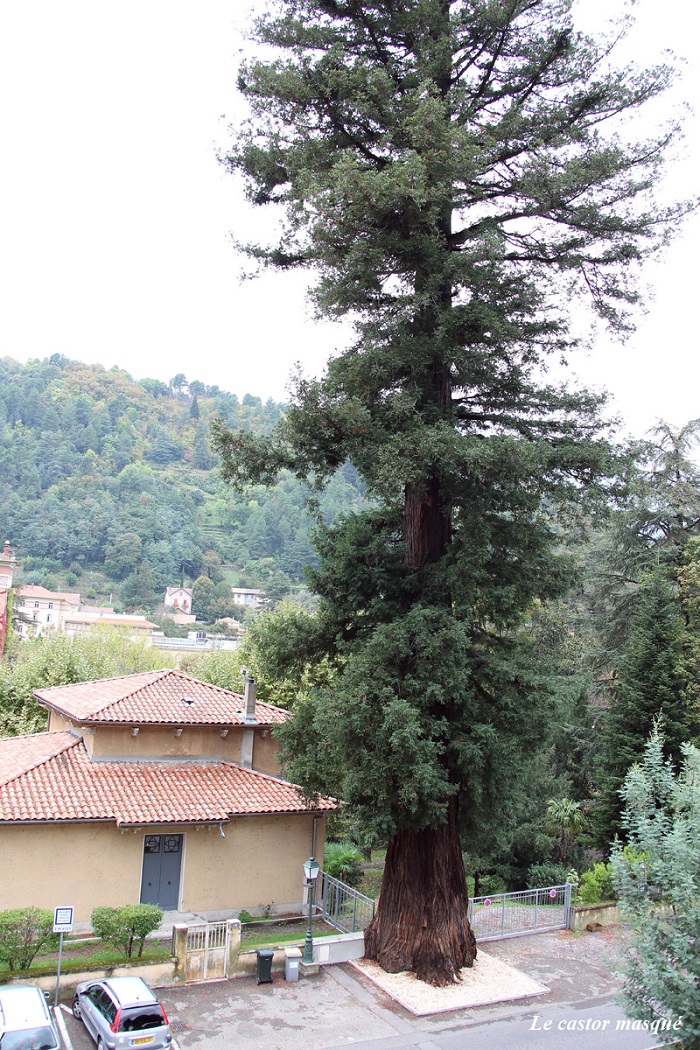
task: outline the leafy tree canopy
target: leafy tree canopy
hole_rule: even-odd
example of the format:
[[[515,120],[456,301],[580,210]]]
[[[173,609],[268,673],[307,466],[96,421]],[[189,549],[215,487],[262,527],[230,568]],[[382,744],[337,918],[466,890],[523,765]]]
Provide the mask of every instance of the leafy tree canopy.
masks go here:
[[[653,194],[675,126],[641,142],[628,135],[629,119],[669,85],[670,69],[612,69],[610,41],[593,41],[575,31],[568,0],[414,0],[410,3],[279,0],[254,25],[255,38],[275,55],[245,62],[238,80],[252,113],[228,159],[256,205],[281,205],[285,220],[274,245],[247,245],[250,258],[274,267],[310,266],[318,276],[311,296],[320,315],[351,319],[357,342],[333,358],[322,381],[296,376],[290,410],[268,439],[215,427],[226,476],[237,484],[273,481],[284,467],[321,485],[349,458],[363,478],[373,507],[318,533],[320,564],[312,579],[321,606],[309,639],[338,665],[333,691],[310,695],[288,730],[290,768],[310,788],[340,793],[390,843],[379,909],[366,935],[366,953],[390,970],[410,969],[433,983],[449,983],[476,952],[467,921],[458,809],[474,834],[477,805],[537,734],[548,699],[516,630],[532,601],[560,594],[571,574],[551,517],[554,507],[597,502],[614,467],[610,446],[600,437],[600,397],[548,383],[544,362],[576,347],[566,318],[569,300],[581,290],[614,331],[629,329],[637,265],[661,244],[686,206],[660,208]]]

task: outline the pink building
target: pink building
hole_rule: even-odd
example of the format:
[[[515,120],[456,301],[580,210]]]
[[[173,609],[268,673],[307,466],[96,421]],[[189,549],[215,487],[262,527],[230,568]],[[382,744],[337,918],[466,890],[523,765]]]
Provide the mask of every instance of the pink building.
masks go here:
[[[192,592],[191,588],[179,587],[167,587],[165,592],[164,603],[165,607],[171,607],[182,613],[190,614],[192,606]]]

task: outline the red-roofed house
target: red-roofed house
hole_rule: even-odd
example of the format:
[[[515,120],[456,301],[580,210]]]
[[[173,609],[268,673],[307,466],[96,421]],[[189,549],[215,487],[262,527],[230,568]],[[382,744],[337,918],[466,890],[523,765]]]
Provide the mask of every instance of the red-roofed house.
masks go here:
[[[4,876],[0,882],[0,910],[31,905],[52,908],[63,902],[74,905],[77,921],[88,920],[94,906],[139,902],[158,903],[165,909],[208,914],[269,905],[277,912],[298,908],[302,898],[302,866],[314,847],[322,858],[326,814],[336,803],[324,797],[308,804],[296,787],[280,777],[272,728],[291,716],[284,710],[255,700],[255,684],[249,679],[243,697],[169,669],[39,690],[34,694],[49,713],[49,732],[0,740],[0,852]]]
[[[78,611],[81,605],[80,594],[50,591],[40,585],[27,585],[15,589],[15,610],[24,615],[24,621],[18,625],[19,633],[25,637],[30,637],[42,634],[45,630],[58,629],[62,631],[66,614]]]

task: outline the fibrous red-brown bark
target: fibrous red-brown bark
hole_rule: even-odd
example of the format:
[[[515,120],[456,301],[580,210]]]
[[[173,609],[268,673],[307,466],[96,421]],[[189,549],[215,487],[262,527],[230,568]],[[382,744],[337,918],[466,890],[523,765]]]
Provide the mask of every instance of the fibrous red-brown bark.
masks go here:
[[[467,918],[468,898],[460,845],[456,798],[449,802],[446,822],[433,828],[399,830],[390,842],[376,915],[365,931],[365,955],[390,973],[413,971],[420,980],[438,986],[448,985],[459,979],[461,968],[472,966],[477,952],[475,939]]]

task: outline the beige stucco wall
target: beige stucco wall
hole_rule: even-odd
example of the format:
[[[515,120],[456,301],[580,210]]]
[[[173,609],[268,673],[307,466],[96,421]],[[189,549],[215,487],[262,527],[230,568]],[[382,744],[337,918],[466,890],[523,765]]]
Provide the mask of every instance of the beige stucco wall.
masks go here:
[[[73,728],[73,723],[64,716],[53,710],[49,709],[48,712],[48,731],[60,731]]]
[[[253,753],[253,769],[279,776],[280,772],[279,756],[280,746],[274,738],[272,730],[258,730],[255,734]]]
[[[49,732],[71,729],[83,736],[89,755],[98,758],[119,758],[130,760],[160,756],[169,757],[222,758],[241,764],[241,740],[244,731],[242,727],[231,727],[224,738],[216,727],[183,727],[181,735],[176,736],[172,727],[140,727],[137,736],[132,735],[131,727],[105,726],[83,727],[51,709],[49,713]],[[279,747],[269,729],[257,729],[255,733],[253,752],[253,769],[279,776],[280,770],[278,760]]]
[[[221,736],[218,728],[184,726],[180,736],[176,736],[172,727],[140,727],[137,736],[132,736],[131,727],[111,727],[96,727],[92,744],[92,753],[97,758],[108,757],[118,757],[130,760],[155,756],[178,757],[221,757],[238,762],[240,758],[240,728],[231,728],[225,738]]]
[[[52,909],[58,905],[74,905],[76,922],[88,921],[93,908],[100,905],[116,906],[139,901],[144,837],[146,833],[179,833],[184,835],[179,910],[201,912],[298,903],[302,898],[302,865],[311,852],[313,816],[304,814],[237,818],[223,825],[223,839],[217,826],[200,828],[174,825],[122,831],[113,824],[7,825],[0,827],[0,910],[35,905]],[[325,819],[318,818],[316,857],[322,860]]]
[[[89,920],[92,909],[98,905],[116,906],[139,900],[141,856],[143,847],[143,833],[120,832],[113,823],[90,823],[81,824],[7,825],[0,827],[0,856],[3,860],[0,875],[0,910],[34,905],[52,910],[59,905],[74,905],[76,921]]]

